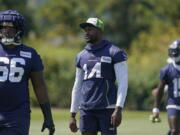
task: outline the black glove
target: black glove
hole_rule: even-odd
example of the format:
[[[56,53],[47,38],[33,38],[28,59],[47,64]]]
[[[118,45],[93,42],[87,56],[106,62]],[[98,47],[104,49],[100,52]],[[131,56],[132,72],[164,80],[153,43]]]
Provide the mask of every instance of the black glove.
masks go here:
[[[47,127],[49,131],[49,135],[53,135],[55,131],[55,128],[52,116],[51,112],[51,108],[49,103],[43,103],[45,104],[40,104],[40,106],[42,110],[44,118],[44,122],[42,126],[41,132],[43,132]]]

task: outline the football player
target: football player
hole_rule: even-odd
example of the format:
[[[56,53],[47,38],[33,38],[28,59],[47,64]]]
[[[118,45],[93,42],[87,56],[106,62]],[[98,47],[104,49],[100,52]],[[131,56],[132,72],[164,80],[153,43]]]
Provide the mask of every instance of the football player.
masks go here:
[[[167,108],[168,120],[169,125],[170,131],[169,129],[168,135],[179,135],[180,133],[180,91],[180,39],[177,39],[170,44],[168,51],[169,52],[169,56],[172,60],[172,62],[163,67],[160,72],[160,80],[159,84],[157,88],[157,91],[155,95],[155,101],[153,110],[152,110],[154,119],[155,118],[159,118],[159,109],[161,101],[164,92],[164,88],[167,84],[168,86],[168,96],[166,110]]]
[[[51,113],[51,110],[47,92],[47,89],[43,75],[43,65],[40,57],[34,49],[25,45],[21,44],[21,39],[24,33],[25,26],[24,17],[15,10],[8,10],[0,12],[0,135],[28,135],[30,123],[30,107],[28,83],[29,79],[32,81],[33,88],[37,98],[42,110],[44,116],[44,120],[42,128],[43,132],[45,128],[49,129],[49,135],[53,135],[55,129]]]
[[[155,97],[157,93],[158,89],[157,91],[158,88],[157,87],[153,89],[152,90],[151,94]],[[173,59],[170,57],[167,59],[167,63],[173,63]],[[166,93],[168,89],[168,85],[165,85],[164,89],[164,93]]]
[[[77,55],[76,68],[76,76],[72,92],[71,111],[70,109],[71,114],[69,127],[72,132],[77,132],[78,128],[76,124],[76,113],[78,112],[78,108],[80,108],[80,130],[83,135],[97,135],[98,131],[103,135],[116,135],[116,128],[120,125],[122,117],[122,111],[127,93],[128,79],[127,54],[122,50],[113,44],[109,41],[104,39],[103,35],[104,29],[104,23],[100,19],[96,18],[90,18],[85,22],[81,23],[80,26],[85,32],[85,37],[87,44],[85,48]],[[119,87],[116,87],[115,83],[116,81]]]

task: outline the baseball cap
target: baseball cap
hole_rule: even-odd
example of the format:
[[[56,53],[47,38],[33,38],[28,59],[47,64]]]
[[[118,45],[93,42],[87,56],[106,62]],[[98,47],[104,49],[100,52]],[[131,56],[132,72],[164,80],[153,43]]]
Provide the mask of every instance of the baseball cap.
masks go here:
[[[85,27],[89,26],[93,26],[100,29],[100,30],[104,31],[104,25],[103,21],[99,20],[101,19],[95,18],[88,18],[86,22],[80,23],[80,27],[84,29]]]

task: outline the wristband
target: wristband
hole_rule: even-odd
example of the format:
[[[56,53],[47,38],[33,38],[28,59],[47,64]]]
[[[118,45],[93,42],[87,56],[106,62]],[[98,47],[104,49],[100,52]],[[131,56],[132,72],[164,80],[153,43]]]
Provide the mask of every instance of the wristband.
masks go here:
[[[76,113],[74,111],[72,114],[71,112],[71,117],[74,118],[76,117]]]
[[[159,113],[161,111],[157,108],[153,108],[152,112],[155,113]]]
[[[41,108],[45,119],[52,120],[52,117],[50,104],[48,101],[47,103],[41,104],[40,105]]]

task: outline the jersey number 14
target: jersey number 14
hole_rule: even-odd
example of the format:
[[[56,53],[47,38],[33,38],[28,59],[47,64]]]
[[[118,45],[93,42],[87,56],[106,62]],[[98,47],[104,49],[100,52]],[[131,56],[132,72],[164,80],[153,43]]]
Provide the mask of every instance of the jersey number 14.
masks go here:
[[[102,78],[101,75],[101,63],[99,62],[97,62],[91,70],[89,74],[88,75],[88,71],[87,64],[84,64],[83,68],[85,72],[84,79],[85,80],[92,78],[95,76],[95,78]]]

